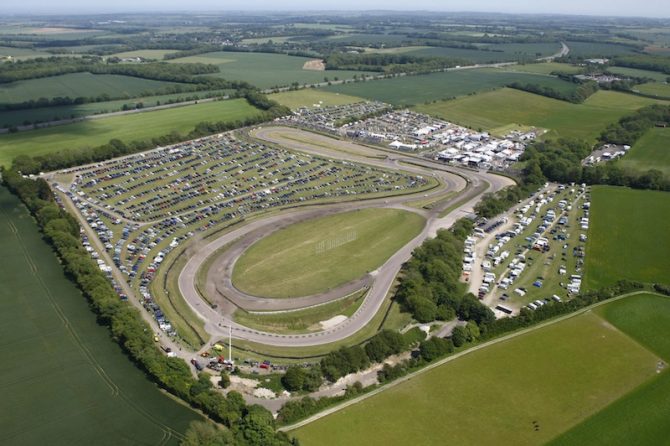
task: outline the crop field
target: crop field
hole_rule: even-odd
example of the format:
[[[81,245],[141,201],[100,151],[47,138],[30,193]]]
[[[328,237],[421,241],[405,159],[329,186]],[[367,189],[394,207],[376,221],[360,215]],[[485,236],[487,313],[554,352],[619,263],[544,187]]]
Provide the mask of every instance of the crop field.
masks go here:
[[[30,48],[24,48],[8,47],[0,46],[0,59],[7,57],[12,57],[12,59],[22,60],[27,59],[39,57],[46,57],[53,56],[49,53],[34,50]]]
[[[112,97],[119,97],[149,94],[166,87],[173,86],[179,84],[118,75],[96,75],[88,73],[73,73],[60,76],[14,82],[7,84],[0,84],[0,104],[19,103],[42,98],[64,97],[68,96],[73,99],[77,97],[95,97],[106,94]]]
[[[319,293],[336,287],[358,278],[382,265],[390,256],[420,233],[425,222],[421,216],[407,211],[384,209],[365,209],[316,219],[296,224],[280,230],[252,245],[237,261],[233,273],[233,284],[242,291],[252,295],[267,297],[300,297]]]
[[[260,112],[243,99],[219,101],[130,115],[112,117],[19,133],[0,135],[0,165],[9,165],[14,157],[23,154],[33,156],[57,152],[67,149],[84,149],[105,144],[116,138],[126,142],[148,139],[165,135],[174,132],[187,133],[199,123],[205,121],[230,121],[241,120],[255,115]]]
[[[608,67],[608,71],[617,74],[628,76],[653,79],[654,81],[661,82],[665,82],[670,75],[659,72],[625,67],[612,66]]]
[[[670,435],[670,425],[667,421],[667,415],[670,411],[670,371],[667,369],[650,381],[642,385],[604,409],[551,442],[552,446],[595,444],[618,446],[634,444],[665,445]],[[670,298],[644,294],[627,298],[607,305],[598,309],[598,313],[615,326],[647,348],[662,357],[666,363],[670,362],[670,346],[668,332],[670,325]]]
[[[7,445],[36,444],[66,445],[77,444],[179,444],[172,430],[182,434],[190,421],[200,419],[199,415],[160,392],[128,359],[111,339],[107,330],[98,325],[85,299],[70,281],[65,278],[59,263],[42,238],[30,216],[18,200],[3,187],[0,191],[0,237],[4,255],[0,258],[1,304],[0,319],[3,329],[3,340],[0,346],[2,389],[0,404],[0,443]]]
[[[652,128],[645,133],[633,146],[631,149],[619,162],[623,167],[639,170],[657,169],[670,176],[670,129],[666,128]]]
[[[561,48],[560,44],[556,43],[530,43],[528,44],[501,44],[483,45],[481,50],[443,47],[431,47],[414,50],[406,53],[408,55],[420,57],[446,57],[462,59],[477,63],[490,63],[534,59],[545,56],[549,56],[558,52]]]
[[[526,92],[506,88],[495,91],[416,107],[417,111],[434,115],[445,120],[472,128],[493,129],[511,124],[527,125],[551,130],[545,137],[571,137],[584,139],[593,142],[608,125],[615,122],[623,116],[643,106],[659,102],[651,99],[616,92],[600,91],[593,95],[583,104],[574,104]]]
[[[296,109],[304,107],[311,108],[318,106],[324,107],[350,104],[364,101],[364,99],[358,97],[337,93],[333,93],[326,91],[313,89],[303,89],[296,91],[285,92],[273,94],[268,97],[292,109]]]
[[[562,91],[571,91],[575,88],[574,84],[550,76],[525,73],[508,72],[494,69],[469,69],[423,75],[401,77],[388,79],[329,86],[325,88],[326,91],[335,92],[377,100],[391,104],[404,106],[413,105],[493,90],[497,89],[514,82],[527,83],[550,87]]]
[[[365,400],[293,431],[302,444],[336,445],[347,444],[396,445],[410,444],[435,445],[448,443],[461,444],[505,444],[532,445],[545,443],[656,375],[658,357],[590,311],[551,325],[469,353]]]
[[[635,52],[634,48],[629,46],[611,43],[585,42],[567,41],[566,43],[570,50],[569,55],[579,57],[603,57],[607,58],[617,55],[631,54]]]
[[[570,74],[578,74],[583,68],[565,63],[545,62],[542,63],[538,63],[520,64],[499,68],[501,70],[517,72],[523,72],[537,74],[550,74],[556,72]]]
[[[650,82],[633,87],[638,91],[644,94],[649,95],[660,98],[666,99],[670,99],[670,84],[657,82]]]
[[[164,104],[169,101],[182,100],[196,96],[202,97],[206,94],[213,94],[224,96],[231,92],[228,90],[212,90],[205,92],[197,92],[179,93],[118,100],[102,102],[96,102],[77,105],[36,108],[24,110],[0,111],[0,127],[17,126],[36,121],[45,122],[62,119],[77,118],[98,114],[115,112],[123,110],[124,105],[134,107],[140,103],[146,108]]]
[[[670,269],[670,258],[667,254],[667,248],[670,244],[670,235],[665,224],[670,218],[670,192],[646,191],[604,186],[593,187],[591,202],[591,213],[589,234],[586,249],[585,282],[587,288],[592,289],[611,284],[621,279],[667,283]]]
[[[139,50],[123,52],[114,54],[107,57],[130,58],[136,58],[138,57],[146,59],[151,59],[162,60],[165,55],[176,52],[177,50],[166,49],[162,49],[154,50],[145,49],[143,50]]]
[[[172,60],[171,63],[201,63],[217,65],[220,69],[220,73],[209,75],[222,77],[229,80],[243,80],[261,88],[270,88],[280,86],[286,86],[296,82],[300,84],[311,84],[324,82],[326,77],[332,80],[337,77],[341,79],[349,79],[356,75],[360,76],[366,72],[332,70],[322,71],[307,70],[303,69],[304,64],[312,59],[308,58],[266,53],[222,52],[216,52]]]

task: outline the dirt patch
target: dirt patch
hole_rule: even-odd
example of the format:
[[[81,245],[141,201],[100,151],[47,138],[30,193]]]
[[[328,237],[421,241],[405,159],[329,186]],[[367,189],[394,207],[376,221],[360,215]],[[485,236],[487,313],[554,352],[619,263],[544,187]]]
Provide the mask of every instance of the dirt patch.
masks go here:
[[[326,67],[326,66],[323,60],[319,59],[316,59],[308,61],[303,65],[303,70],[320,71],[325,71]]]
[[[321,321],[320,324],[323,330],[327,330],[343,322],[347,319],[347,317],[343,315],[337,315],[332,318],[325,321]]]

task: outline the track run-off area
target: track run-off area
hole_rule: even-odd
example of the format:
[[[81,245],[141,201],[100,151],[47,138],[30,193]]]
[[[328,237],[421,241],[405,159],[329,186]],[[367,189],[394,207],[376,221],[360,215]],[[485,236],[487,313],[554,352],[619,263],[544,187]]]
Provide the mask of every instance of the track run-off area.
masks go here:
[[[178,276],[178,289],[183,298],[198,317],[204,321],[204,329],[214,341],[228,336],[231,328],[233,338],[279,347],[305,347],[332,343],[346,339],[365,327],[380,310],[403,264],[410,259],[412,252],[428,238],[434,237],[438,230],[448,228],[457,220],[471,213],[483,194],[493,192],[514,184],[513,179],[492,173],[452,167],[416,156],[374,148],[298,129],[286,127],[269,126],[251,130],[249,136],[265,143],[275,144],[296,151],[393,170],[397,170],[438,179],[441,185],[426,193],[401,196],[394,196],[330,204],[316,204],[285,210],[269,216],[256,219],[202,246],[193,252]],[[289,225],[331,214],[370,208],[400,209],[422,214],[426,222],[421,232],[396,252],[381,266],[364,277],[325,293],[298,298],[270,299],[246,294],[235,288],[230,278],[235,262],[253,242]],[[283,335],[251,329],[234,321],[232,314],[237,307],[253,310],[279,311],[310,307],[331,301],[364,286],[370,287],[363,302],[353,315],[340,323],[327,329],[311,333]],[[218,280],[207,280],[204,292],[217,304],[215,308],[202,297],[196,283],[199,271],[212,256],[217,256],[209,270]],[[431,210],[413,208],[404,204],[413,200],[438,197],[448,192],[458,192]]]

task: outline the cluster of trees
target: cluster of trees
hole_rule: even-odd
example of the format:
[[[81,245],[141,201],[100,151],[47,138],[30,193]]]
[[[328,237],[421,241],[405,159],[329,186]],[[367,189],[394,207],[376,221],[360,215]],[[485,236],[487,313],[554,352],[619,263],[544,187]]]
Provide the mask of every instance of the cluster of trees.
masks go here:
[[[348,374],[357,372],[366,368],[372,363],[377,363],[382,361],[389,356],[400,353],[406,350],[412,342],[416,340],[416,333],[409,333],[407,337],[397,332],[388,330],[383,330],[378,333],[367,342],[364,347],[358,345],[350,347],[343,347],[330,353],[321,360],[320,365],[320,369],[322,376],[330,382],[334,382],[343,376]]]
[[[572,92],[559,91],[549,86],[537,84],[514,82],[507,85],[508,87],[537,94],[548,97],[575,103],[582,103],[589,97],[599,90],[598,83],[591,81],[587,81],[583,82],[575,82],[579,84]]]
[[[299,420],[304,419],[315,413],[319,412],[328,407],[372,390],[375,386],[370,386],[364,389],[360,383],[356,382],[346,388],[344,395],[333,397],[323,397],[316,399],[306,396],[298,400],[291,400],[285,403],[279,411],[277,420],[280,424],[285,425],[290,424]]]
[[[215,122],[202,122],[196,125],[194,129],[186,135],[175,132],[148,140],[135,141],[127,143],[117,139],[112,140],[107,144],[90,149],[81,148],[69,149],[51,154],[32,157],[25,155],[18,156],[13,160],[12,169],[25,174],[34,174],[44,171],[51,171],[79,165],[102,161],[112,158],[151,149],[157,147],[173,144],[183,141],[265,122],[290,113],[289,109],[280,105],[276,102],[267,100],[270,107],[257,115],[240,120]]]
[[[527,148],[520,160],[527,162],[523,173],[527,183],[540,184],[547,180],[566,183],[604,184],[654,190],[670,191],[670,179],[659,170],[655,169],[644,171],[623,168],[615,161],[589,166],[583,166],[581,161],[591,153],[591,148],[589,144],[576,140],[560,139],[535,143]],[[643,128],[642,122],[650,123],[646,119],[638,120],[634,116],[621,119],[626,127],[620,128],[613,126],[603,133],[603,138],[613,135],[613,139],[622,143],[632,143],[650,127]],[[514,201],[500,199],[502,194],[510,194],[515,188],[511,188],[507,192],[497,193],[494,200],[484,200],[478,205],[478,209],[483,209],[483,216],[495,215],[510,206]],[[650,117],[645,111],[641,111],[644,116]],[[650,116],[660,116],[654,113]]]
[[[200,374],[197,380],[193,378],[188,364],[178,358],[169,358],[160,351],[154,342],[151,327],[145,322],[137,309],[120,299],[107,279],[84,249],[79,238],[79,225],[73,217],[59,207],[47,183],[42,179],[32,180],[24,178],[16,170],[2,170],[4,184],[24,202],[37,221],[47,241],[54,248],[62,263],[66,275],[77,284],[88,300],[100,323],[109,327],[113,337],[124,349],[132,360],[154,380],[159,386],[201,410],[214,420],[222,423],[231,429],[238,445],[270,444],[275,445],[287,445],[291,443],[285,434],[276,433],[271,413],[259,406],[248,407],[239,393],[231,392],[226,396],[214,390],[207,374]]]
[[[415,250],[411,259],[402,267],[401,280],[394,297],[406,311],[410,312],[418,322],[428,322],[436,320],[449,320],[457,316],[464,320],[474,320],[477,324],[482,323],[494,317],[491,311],[470,294],[464,295],[464,286],[460,281],[462,267],[464,240],[473,230],[473,221],[466,219],[461,219],[451,229],[440,231],[435,238],[427,240]]]
[[[346,70],[373,71],[389,73],[414,72],[425,72],[449,68],[468,63],[468,61],[457,59],[434,57],[418,57],[402,54],[358,53],[355,54],[351,53],[335,52],[326,57],[326,68],[329,70]]]
[[[641,109],[631,115],[622,117],[617,123],[609,125],[603,132],[600,137],[603,142],[632,145],[636,141],[648,130],[658,124],[670,125],[670,106],[657,105],[653,105]]]
[[[661,72],[663,73],[670,74],[670,57],[664,56],[660,56],[637,54],[635,55],[624,55],[618,56],[613,60],[613,64],[617,66],[627,67]]]

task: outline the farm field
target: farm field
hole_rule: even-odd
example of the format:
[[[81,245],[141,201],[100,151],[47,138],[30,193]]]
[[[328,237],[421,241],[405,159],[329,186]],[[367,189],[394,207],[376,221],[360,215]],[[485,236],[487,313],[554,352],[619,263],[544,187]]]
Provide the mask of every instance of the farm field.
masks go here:
[[[612,66],[608,67],[608,71],[612,72],[612,73],[635,77],[648,78],[652,79],[658,82],[665,82],[669,75],[659,72],[639,69],[624,67]]]
[[[670,373],[667,368],[664,372],[573,428],[550,443],[551,446],[576,445],[590,444],[595,445],[623,446],[633,444],[651,444],[662,445],[667,444],[670,437],[670,426],[667,422],[667,414],[670,410]],[[670,298],[647,294],[627,298],[607,305],[598,309],[598,313],[615,326],[649,349],[662,357],[666,363],[670,362],[670,338],[667,334],[670,323]]]
[[[390,256],[421,232],[425,220],[419,215],[405,211],[385,209],[365,209],[311,220],[293,225],[278,231],[252,245],[238,260],[233,271],[233,284],[242,291],[252,295],[278,298],[307,296],[328,290],[358,278],[382,265]]]
[[[611,57],[616,55],[631,54],[635,52],[634,48],[629,46],[619,44],[611,43],[585,42],[567,41],[566,43],[570,50],[569,56],[582,57]]]
[[[537,74],[549,74],[556,72],[571,74],[575,74],[580,72],[582,68],[580,67],[564,63],[546,62],[540,63],[518,64],[499,68],[500,70],[516,72],[523,72]]]
[[[558,52],[561,48],[559,43],[524,43],[520,44],[502,44],[482,45],[482,50],[442,47],[429,47],[410,51],[404,54],[419,57],[447,57],[467,60],[476,63],[490,63],[523,60],[530,60],[545,56],[549,56]]]
[[[667,248],[670,244],[670,234],[663,222],[670,220],[670,193],[664,192],[636,190],[618,187],[597,186],[592,189],[590,227],[586,248],[585,283],[587,289],[593,289],[611,284],[621,279],[666,283],[670,269],[670,258],[667,254]]]
[[[649,82],[651,83],[642,84],[635,87],[634,88],[641,93],[665,99],[670,99],[670,84],[665,83],[653,82]]]
[[[667,175],[670,175],[670,129],[666,128],[653,128],[649,130],[637,141],[626,155],[620,159],[619,164],[624,167],[641,170],[656,169],[661,171]]]
[[[88,73],[72,73],[66,75],[21,81],[0,85],[0,104],[20,103],[43,98],[63,97],[67,96],[73,99],[77,97],[95,97],[106,94],[112,97],[135,96],[158,91],[163,88],[178,85],[174,83],[150,80],[118,75],[96,75]]]
[[[560,322],[470,353],[424,373],[361,402],[293,431],[302,444],[336,445],[343,444],[399,445],[410,443],[428,445],[449,443],[464,444],[503,444],[534,445],[546,442],[654,376],[658,357],[606,323],[593,312],[587,312]]]
[[[12,59],[22,60],[39,57],[48,57],[53,55],[47,52],[37,51],[30,48],[21,48],[0,46],[0,59],[7,57],[12,57]]]
[[[202,96],[206,94],[216,94],[224,96],[231,91],[226,90],[213,90],[215,91],[179,93],[118,100],[112,101],[88,103],[79,105],[36,108],[24,110],[0,111],[0,127],[18,126],[23,124],[36,121],[45,122],[61,119],[77,118],[96,114],[116,112],[122,110],[124,105],[133,106],[139,103],[143,104],[144,108],[152,107],[175,100],[180,101],[193,96]]]
[[[119,116],[12,134],[0,135],[0,165],[9,165],[14,157],[23,154],[32,156],[43,155],[69,149],[81,149],[95,147],[106,143],[116,138],[126,142],[141,140],[162,136],[174,132],[187,133],[194,128],[197,123],[204,121],[230,121],[239,120],[256,115],[260,112],[243,99],[225,101],[218,101],[170,109],[123,116]]]
[[[65,278],[60,265],[49,247],[44,243],[32,218],[16,198],[1,186],[0,191],[0,236],[4,254],[0,259],[0,276],[3,286],[0,290],[0,322],[3,328],[3,340],[0,351],[3,360],[0,369],[3,396],[0,400],[0,443],[5,445],[42,444],[59,445],[88,444],[178,444],[179,440],[172,431],[183,434],[190,421],[202,418],[183,405],[166,396],[137,369],[111,339],[107,330],[98,324],[85,299],[70,281]]]
[[[643,106],[659,102],[654,100],[623,93],[600,91],[593,95],[583,104],[575,104],[508,88],[495,91],[416,107],[417,111],[433,115],[455,123],[473,128],[492,129],[511,124],[529,125],[550,130],[545,137],[570,137],[579,138],[594,142],[608,124],[615,122],[623,116]]]
[[[414,76],[408,76],[388,79],[329,86],[324,90],[334,92],[367,98],[402,106],[416,105],[441,99],[445,99],[498,89],[513,82],[530,83],[546,86],[562,91],[571,91],[575,88],[574,84],[549,76],[526,73],[507,72],[494,69],[470,69]]]
[[[138,57],[147,59],[151,59],[162,60],[165,55],[176,52],[178,50],[170,49],[161,49],[153,50],[145,49],[143,50],[139,50],[123,52],[114,54],[107,57],[130,58],[134,58]]]
[[[268,96],[282,105],[286,106],[292,109],[296,109],[304,107],[313,108],[317,103],[324,107],[329,106],[333,106],[349,104],[364,101],[365,99],[358,97],[308,88],[295,91],[277,93]]]
[[[343,79],[353,78],[354,75],[371,74],[366,72],[331,70],[326,71],[304,70],[303,65],[312,59],[303,57],[289,56],[281,54],[233,52],[215,52],[194,56],[170,60],[171,63],[203,63],[216,65],[220,68],[220,73],[209,75],[222,77],[229,80],[241,80],[246,81],[260,88],[269,88],[289,85],[294,82],[301,84],[322,83],[327,76],[331,80],[336,77]]]

